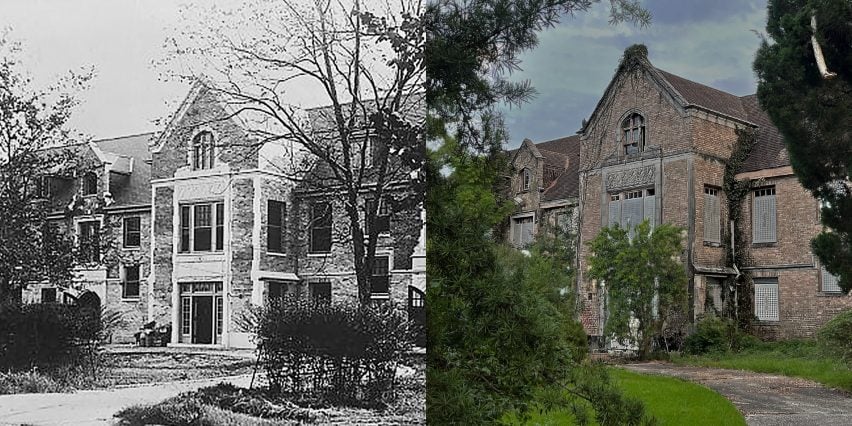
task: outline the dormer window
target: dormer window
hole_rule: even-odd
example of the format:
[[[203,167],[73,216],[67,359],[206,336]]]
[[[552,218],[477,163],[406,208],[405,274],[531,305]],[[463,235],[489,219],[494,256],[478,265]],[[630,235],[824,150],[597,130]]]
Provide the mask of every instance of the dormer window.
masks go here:
[[[82,185],[83,195],[93,195],[97,193],[97,186],[98,178],[96,173],[92,172],[88,172],[83,176],[82,181]]]
[[[196,135],[193,139],[192,147],[193,151],[192,160],[193,170],[211,169],[214,165],[214,152],[213,137],[212,133],[207,130]]]
[[[623,139],[622,140],[625,155],[634,155],[643,151],[645,144],[645,128],[644,119],[639,113],[633,113],[624,120],[622,124]]]
[[[529,169],[525,168],[522,172],[522,190],[527,192],[530,188],[531,184],[531,173]]]

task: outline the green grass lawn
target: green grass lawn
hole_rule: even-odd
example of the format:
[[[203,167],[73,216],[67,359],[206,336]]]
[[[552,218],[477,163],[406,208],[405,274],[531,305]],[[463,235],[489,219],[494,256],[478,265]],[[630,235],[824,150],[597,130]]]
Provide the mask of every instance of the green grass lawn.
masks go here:
[[[657,421],[659,425],[705,424],[712,425],[745,425],[744,419],[732,403],[717,393],[703,386],[674,378],[640,374],[617,368],[609,369],[612,378],[627,395],[642,400],[646,409]],[[558,410],[545,413],[534,412],[528,424],[533,425],[562,425],[573,424],[571,415],[567,411]]]
[[[762,342],[737,353],[719,353],[696,356],[685,355],[671,358],[674,363],[702,366],[745,370],[757,372],[778,374],[809,379],[831,387],[852,391],[852,368],[847,364],[836,358],[823,354],[814,341],[784,341],[780,342]]]

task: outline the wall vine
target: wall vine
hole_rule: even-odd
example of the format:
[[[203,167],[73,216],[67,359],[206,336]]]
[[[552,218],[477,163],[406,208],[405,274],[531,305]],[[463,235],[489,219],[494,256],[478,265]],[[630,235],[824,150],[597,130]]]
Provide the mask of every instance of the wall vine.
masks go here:
[[[750,265],[752,261],[743,229],[743,205],[753,184],[750,180],[736,180],[736,173],[750,154],[757,140],[757,130],[752,128],[736,129],[737,140],[733,147],[733,151],[726,165],[723,179],[723,189],[728,199],[729,220],[734,221],[734,247],[726,243],[726,263],[730,268],[735,265],[739,268]],[[726,279],[722,292],[725,307],[724,316],[735,319],[739,328],[743,330],[749,330],[754,319],[753,308],[753,283],[751,273],[741,270],[741,275],[737,277],[732,276]],[[726,234],[729,241],[731,236],[730,226],[725,226]]]

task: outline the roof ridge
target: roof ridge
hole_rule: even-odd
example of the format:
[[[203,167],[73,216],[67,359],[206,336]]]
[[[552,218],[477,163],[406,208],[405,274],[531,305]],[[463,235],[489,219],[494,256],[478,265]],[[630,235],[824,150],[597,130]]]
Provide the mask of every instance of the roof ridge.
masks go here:
[[[90,141],[95,143],[109,141],[129,138],[141,136],[146,135],[153,135],[157,133],[157,131],[152,131],[148,132],[142,132],[131,134],[120,136],[105,138],[98,139],[94,139]]]

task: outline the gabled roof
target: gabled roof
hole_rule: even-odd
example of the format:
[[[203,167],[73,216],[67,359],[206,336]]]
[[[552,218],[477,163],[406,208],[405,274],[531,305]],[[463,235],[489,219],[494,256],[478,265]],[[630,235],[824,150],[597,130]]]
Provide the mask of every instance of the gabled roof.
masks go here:
[[[648,77],[662,89],[681,108],[698,108],[736,121],[744,125],[757,129],[757,140],[751,154],[741,167],[740,172],[751,171],[790,165],[789,157],[783,142],[783,137],[757,102],[756,95],[749,95],[740,97],[676,75],[655,67],[647,60],[647,50],[642,46],[632,46],[626,50],[618,69],[595,108],[589,121],[594,120],[605,99],[609,96],[619,75],[630,67],[624,66],[627,61],[633,67],[637,66],[647,72]],[[581,134],[586,131],[588,123],[580,129]]]
[[[539,150],[545,157],[545,164],[553,163],[566,169],[547,187],[542,195],[542,201],[551,201],[570,198],[571,197],[578,197],[579,191],[580,138],[576,135],[566,137],[557,139],[536,144]]]
[[[113,159],[111,171],[118,173],[110,176],[110,190],[115,203],[111,206],[118,207],[136,205],[147,205],[151,203],[151,172],[149,143],[154,137],[154,132],[93,141],[92,143],[100,149],[106,157]]]

